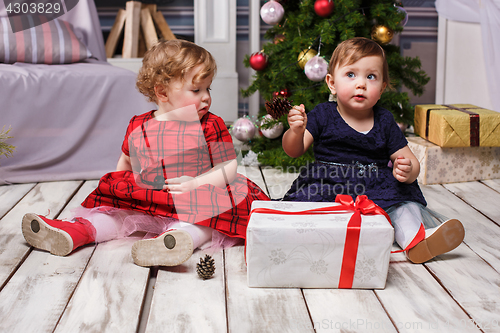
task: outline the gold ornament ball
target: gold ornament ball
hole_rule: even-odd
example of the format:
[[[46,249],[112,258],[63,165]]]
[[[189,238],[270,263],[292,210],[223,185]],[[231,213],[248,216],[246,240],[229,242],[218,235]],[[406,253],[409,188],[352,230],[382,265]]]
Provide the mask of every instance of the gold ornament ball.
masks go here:
[[[371,34],[371,38],[377,42],[384,45],[390,43],[393,38],[394,34],[393,30],[385,26],[381,25],[377,25],[372,28]]]
[[[299,53],[298,59],[298,64],[301,69],[304,69],[305,66],[308,61],[312,58],[317,55],[317,52],[315,50],[311,49],[305,49]]]

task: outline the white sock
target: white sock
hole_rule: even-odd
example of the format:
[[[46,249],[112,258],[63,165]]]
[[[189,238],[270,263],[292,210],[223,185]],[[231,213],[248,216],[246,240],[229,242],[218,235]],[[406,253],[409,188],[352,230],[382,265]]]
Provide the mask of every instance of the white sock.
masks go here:
[[[395,239],[399,246],[404,249],[410,244],[417,234],[422,224],[422,217],[419,206],[415,204],[410,202],[402,205],[394,210],[390,215],[392,224],[394,228],[395,232]]]
[[[212,236],[213,229],[209,227],[197,225],[195,224],[184,222],[179,221],[172,224],[169,228],[181,230],[188,232],[192,236],[194,247],[193,245],[194,250],[208,241],[211,240]]]

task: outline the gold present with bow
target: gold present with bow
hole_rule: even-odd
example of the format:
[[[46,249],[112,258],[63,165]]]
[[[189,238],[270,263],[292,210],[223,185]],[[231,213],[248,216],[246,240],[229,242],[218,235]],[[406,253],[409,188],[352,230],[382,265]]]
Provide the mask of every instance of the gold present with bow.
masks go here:
[[[426,105],[416,105],[414,122],[416,134],[442,147],[472,147],[476,146],[489,147],[500,147],[500,113],[482,108],[469,104],[462,104],[442,105],[428,104]]]

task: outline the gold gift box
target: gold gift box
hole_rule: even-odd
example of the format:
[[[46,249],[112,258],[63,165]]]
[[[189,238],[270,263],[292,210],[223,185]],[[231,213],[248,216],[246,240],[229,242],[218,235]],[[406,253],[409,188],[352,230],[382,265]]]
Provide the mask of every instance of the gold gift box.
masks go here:
[[[414,126],[416,134],[442,147],[467,147],[471,146],[494,147],[500,147],[500,113],[482,108],[469,104],[462,104],[442,105],[428,104],[426,105],[416,105],[415,109]]]

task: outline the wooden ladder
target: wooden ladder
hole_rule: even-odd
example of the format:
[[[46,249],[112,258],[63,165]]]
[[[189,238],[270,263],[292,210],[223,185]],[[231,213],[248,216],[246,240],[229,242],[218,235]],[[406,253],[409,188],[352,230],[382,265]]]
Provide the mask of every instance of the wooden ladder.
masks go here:
[[[125,9],[119,10],[105,45],[106,54],[107,58],[112,58],[115,53],[119,39],[123,36],[123,41],[122,58],[133,58],[142,57],[147,50],[148,50],[161,38],[168,40],[176,39],[162,13],[157,10],[157,4],[143,4],[138,1],[127,1]]]

